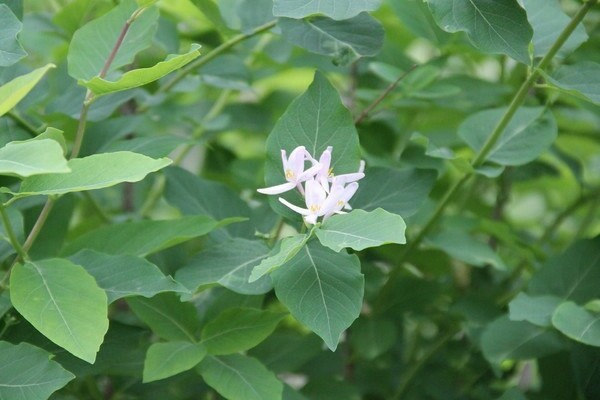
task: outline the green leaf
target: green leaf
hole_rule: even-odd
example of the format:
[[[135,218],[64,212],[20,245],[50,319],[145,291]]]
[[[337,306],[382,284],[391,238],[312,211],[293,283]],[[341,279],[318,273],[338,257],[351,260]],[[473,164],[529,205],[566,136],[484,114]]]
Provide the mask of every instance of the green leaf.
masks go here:
[[[17,36],[22,29],[22,24],[9,7],[4,4],[0,4],[0,67],[7,67],[16,63],[27,55],[17,38]]]
[[[249,278],[249,282],[254,282],[282,265],[293,258],[300,250],[304,245],[308,239],[308,236],[304,234],[298,234],[293,236],[287,237],[278,242],[279,246],[274,249],[267,258],[263,259],[258,265],[254,267]]]
[[[88,249],[115,255],[126,254],[144,256],[153,253],[206,234],[221,224],[208,217],[202,216],[196,216],[170,220],[153,221],[152,220],[129,222],[107,226],[94,230],[80,236],[66,246],[63,253],[69,255],[84,249]]]
[[[472,43],[481,51],[496,54],[505,54],[522,63],[526,64],[530,63],[528,47],[533,35],[532,29],[528,22],[526,13],[516,0],[429,0],[428,4],[436,22],[444,30],[448,32],[465,31]]]
[[[383,45],[384,35],[383,27],[377,20],[365,12],[350,19],[339,21],[324,17],[313,17],[302,20],[283,18],[278,21],[282,36],[288,41],[313,53],[320,54],[332,57],[335,65],[346,65],[362,57],[376,55],[381,49]]]
[[[553,331],[522,321],[513,321],[509,320],[508,316],[502,316],[487,326],[481,338],[481,346],[484,356],[490,363],[498,365],[505,360],[537,358],[563,350],[563,344],[559,336]]]
[[[84,267],[96,280],[99,286],[106,291],[109,303],[124,297],[135,296],[152,297],[159,293],[167,292],[190,293],[185,287],[171,278],[165,276],[157,266],[142,258],[128,255],[119,255],[115,256],[85,249],[68,258],[73,262]]]
[[[383,319],[365,319],[361,318],[352,326],[352,334],[350,338],[355,354],[366,359],[371,360],[385,353],[391,349],[396,342],[398,333],[395,324],[391,320]]]
[[[214,355],[226,355],[245,351],[257,345],[270,335],[275,329],[279,322],[287,314],[248,308],[235,308],[224,311],[216,318],[208,322],[204,327],[201,334],[202,343],[206,348],[209,354]]]
[[[552,316],[552,325],[561,332],[573,340],[592,346],[600,347],[600,314],[590,312],[583,308],[572,302],[564,302],[555,310]]]
[[[365,172],[365,178],[360,181],[359,189],[350,202],[355,209],[370,211],[381,208],[391,213],[400,215],[404,218],[414,215],[425,201],[436,180],[436,172],[432,170],[405,169],[378,168],[367,168]]]
[[[126,298],[127,303],[134,313],[146,324],[150,327],[155,334],[164,339],[172,341],[177,341],[196,342],[195,336],[199,329],[200,323],[196,309],[192,303],[182,302],[174,293],[161,293],[150,299],[139,297]]]
[[[0,149],[0,175],[8,175],[20,177],[27,177],[40,174],[61,173],[71,172],[63,155],[63,151],[59,143],[50,139],[37,140],[33,139],[27,141],[15,142],[10,142]]]
[[[512,166],[522,165],[534,160],[542,153],[549,148],[556,138],[558,131],[556,122],[552,113],[548,111],[543,107],[521,107],[515,114],[488,155],[487,160],[500,164]],[[476,151],[480,150],[491,133],[507,109],[503,107],[479,112],[468,117],[459,127],[458,134],[463,139]]]
[[[76,356],[90,363],[94,363],[99,348],[108,329],[107,306],[107,298],[105,292],[99,288],[94,279],[82,267],[64,259],[48,259],[41,261],[30,262],[16,265],[10,276],[11,300],[18,312],[46,337]]]
[[[69,75],[76,79],[88,80],[100,74],[106,61],[111,53],[123,28],[128,20],[138,7],[134,0],[126,0],[104,15],[88,23],[74,33],[69,46],[67,59]],[[149,7],[132,22],[107,72],[109,74],[119,68],[132,62],[136,54],[150,46],[157,28],[159,15],[157,7]]]
[[[219,0],[218,5],[221,15],[229,28],[246,33],[275,19],[272,13],[273,5],[273,0]]]
[[[314,14],[321,14],[336,20],[345,20],[353,17],[364,11],[373,11],[380,7],[381,0],[323,0],[319,1],[305,0],[274,0],[273,13],[275,16],[301,19]]]
[[[487,244],[479,241],[464,232],[456,230],[449,230],[440,232],[427,238],[428,243],[446,252],[451,256],[472,265],[482,267],[490,265],[499,270],[507,270],[506,266],[498,254]]]
[[[321,73],[317,72],[312,83],[305,93],[293,101],[278,121],[267,139],[267,160],[265,170],[265,181],[268,186],[273,186],[285,182],[281,154],[281,149],[286,150],[288,155],[298,146],[304,146],[316,159],[329,146],[333,146],[331,166],[335,174],[341,174],[354,172],[358,171],[360,160],[360,151],[357,132],[350,112],[342,105],[339,95],[335,89]],[[280,203],[275,197],[270,197],[271,205],[278,213],[291,218],[298,218],[296,214]],[[298,205],[303,204],[303,198],[296,192],[288,192],[281,196]]]
[[[65,142],[64,132],[56,128],[48,127],[45,131],[30,140],[39,140],[50,139],[55,141],[59,143],[59,144],[63,150],[63,154],[66,154],[67,149],[66,140]]]
[[[199,372],[208,385],[214,389],[225,398],[229,400],[282,400],[283,385],[272,372],[268,370],[257,360],[251,357],[240,355],[230,355],[220,357],[210,356],[206,357],[200,364],[198,368]]]
[[[70,381],[76,377],[62,367],[59,363],[50,360],[51,354],[28,343],[21,343],[16,345],[0,340],[0,398],[14,400],[48,399],[52,393],[66,385]]]
[[[110,81],[96,76],[88,80],[82,79],[78,81],[79,84],[91,90],[96,96],[100,96],[116,92],[130,89],[142,86],[155,81],[163,77],[172,72],[181,68],[197,58],[200,54],[200,45],[192,44],[190,51],[186,53],[169,57],[164,61],[158,63],[152,67],[136,69],[124,73],[120,78],[115,81]]]
[[[510,319],[514,321],[527,321],[535,325],[542,327],[549,327],[552,323],[552,316],[555,310],[562,301],[561,299],[555,296],[530,296],[524,293],[520,293],[509,303]]]
[[[405,231],[406,225],[403,219],[398,215],[389,213],[380,208],[373,211],[369,212],[361,210],[355,210],[347,214],[339,215],[335,215],[325,221],[316,232],[317,237],[322,244],[338,252],[344,248],[351,248],[358,251],[371,247],[376,247],[391,243],[406,244]]]
[[[560,34],[570,21],[570,17],[562,11],[559,1],[555,0],[520,0],[527,12],[527,17],[533,29],[533,48],[535,57],[543,57],[558,38]],[[579,24],[556,55],[564,57],[572,52],[589,38],[583,24]]]
[[[189,143],[189,141],[183,138],[170,135],[166,136],[141,137],[130,139],[120,140],[112,142],[101,148],[101,152],[110,152],[129,151],[145,155],[152,158],[158,158],[167,156],[180,145],[185,143]]]
[[[219,284],[231,290],[241,294],[262,294],[271,290],[272,286],[267,276],[249,284],[248,280],[253,268],[269,255],[269,248],[261,241],[241,239],[233,239],[208,248],[201,252],[192,259],[189,264],[178,270],[175,279],[182,283],[193,292],[203,285]]]
[[[360,272],[360,263],[357,256],[334,252],[315,241],[311,241],[294,258],[272,273],[273,282],[278,299],[287,307],[295,318],[307,326],[324,340],[327,345],[333,352],[337,347],[341,333],[358,317],[361,309],[364,290],[364,277]]]
[[[600,236],[593,239],[577,241],[562,254],[551,258],[532,278],[528,286],[528,293],[534,296],[551,295],[557,296],[565,300],[571,300],[578,303],[584,303],[590,300],[600,297],[600,286],[596,283],[600,282],[600,240]]]
[[[178,342],[156,343],[152,344],[148,349],[144,364],[143,377],[143,382],[146,383],[167,378],[193,368],[204,359],[207,352],[205,347],[199,343],[192,343],[185,341],[176,341]]]
[[[600,64],[589,61],[582,61],[575,64],[562,66],[550,77],[548,77],[549,82],[570,93],[584,97],[587,100],[595,104],[600,105],[600,83],[597,78],[600,73]]]
[[[55,64],[48,64],[45,66],[37,69],[27,74],[16,77],[2,86],[0,86],[0,116],[4,115],[22,100],[35,86],[39,82],[49,69],[55,68]]]
[[[164,172],[167,180],[165,192],[165,199],[172,205],[177,208],[185,215],[207,215],[219,220],[231,217],[251,217],[251,211],[247,204],[241,199],[239,195],[226,185],[201,178],[179,167],[169,167]],[[255,229],[249,221],[229,226],[215,233],[219,233],[219,239],[225,239],[236,237],[254,238]]]
[[[136,182],[142,180],[147,174],[160,170],[173,162],[168,158],[155,159],[139,154],[125,151],[123,152],[96,154],[83,158],[68,160],[68,166],[72,172],[64,174],[47,174],[42,177],[37,176],[23,180],[18,196],[39,194],[52,195],[105,188],[124,182]]]

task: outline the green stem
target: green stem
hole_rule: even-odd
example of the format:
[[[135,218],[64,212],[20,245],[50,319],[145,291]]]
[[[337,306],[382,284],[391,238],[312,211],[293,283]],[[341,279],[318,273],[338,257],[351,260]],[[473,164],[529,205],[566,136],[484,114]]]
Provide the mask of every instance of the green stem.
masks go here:
[[[5,230],[9,238],[10,242],[15,249],[19,257],[24,260],[28,260],[28,255],[21,245],[15,233],[5,208],[4,206],[0,204],[0,212]]]
[[[22,117],[15,111],[8,111],[6,115],[13,120],[16,124],[24,129],[33,137],[37,136],[39,134],[37,129]]]
[[[234,36],[211,51],[204,56],[191,63],[180,71],[170,80],[164,85],[158,89],[157,93],[162,93],[169,90],[193,71],[201,67],[221,54],[243,41],[269,30],[275,26],[278,20],[273,20],[246,33],[244,33]]]
[[[85,191],[81,192],[82,196],[86,199],[103,222],[107,223],[111,223],[111,218],[109,214],[100,206],[96,200],[89,192]]]

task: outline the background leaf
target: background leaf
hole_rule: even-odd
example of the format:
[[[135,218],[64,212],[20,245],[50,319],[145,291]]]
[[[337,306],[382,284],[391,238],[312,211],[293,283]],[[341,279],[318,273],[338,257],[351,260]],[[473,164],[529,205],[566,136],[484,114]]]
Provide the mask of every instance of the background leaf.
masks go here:
[[[124,25],[138,7],[134,0],[126,0],[106,14],[86,24],[75,33],[69,45],[68,60],[68,67],[69,75],[76,79],[88,80],[100,73],[113,48]],[[157,8],[153,6],[146,9],[131,25],[108,71],[108,78],[110,73],[123,66],[131,63],[138,52],[147,48],[151,43],[157,28],[157,22],[159,14]]]
[[[315,14],[322,14],[327,16],[336,20],[343,20],[351,18],[364,11],[375,11],[379,6],[382,0],[324,0],[316,2],[309,0],[274,0],[273,12],[275,16],[299,19]]]
[[[1,116],[8,112],[24,98],[35,86],[43,77],[49,69],[55,68],[55,64],[47,64],[46,66],[39,68],[28,73],[17,77],[6,83],[2,86],[0,86],[0,116]]]
[[[50,259],[15,265],[10,277],[11,299],[14,307],[37,329],[49,339],[74,355],[90,363],[94,363],[99,348],[108,329],[107,306],[107,297],[103,290],[98,287],[94,279],[83,268],[64,259]]]
[[[360,264],[358,258],[354,255],[334,252],[315,241],[311,241],[294,258],[272,273],[273,282],[278,299],[287,307],[295,318],[307,326],[324,340],[328,347],[332,350],[336,349],[342,332],[358,317],[362,303],[364,287],[364,278],[360,271]]]
[[[373,211],[368,212],[361,210],[354,210],[347,214],[341,215],[335,215],[327,219],[316,232],[316,234],[321,244],[338,252],[344,248],[351,248],[357,251],[363,250],[370,247],[376,247],[390,243],[406,244],[406,239],[404,233],[406,225],[403,219],[398,215],[389,213],[379,208]]]
[[[15,400],[46,399],[54,392],[64,386],[76,376],[62,368],[60,364],[50,360],[51,354],[27,343],[22,343],[15,345],[0,340],[0,398]]]
[[[600,315],[592,313],[572,302],[564,302],[555,310],[552,319],[553,326],[570,338],[576,341],[593,346],[600,347]]]
[[[527,20],[527,16],[516,0],[429,0],[428,4],[435,19],[439,26],[446,31],[451,32],[465,31],[475,46],[482,51],[497,54],[505,54],[522,63],[529,64],[528,46],[533,36],[533,31]]]
[[[7,67],[16,63],[27,55],[17,38],[18,35],[22,28],[22,24],[8,6],[4,4],[0,4],[0,67]]]
[[[167,378],[193,368],[202,361],[206,354],[206,349],[202,344],[183,341],[177,342],[155,343],[149,347],[144,364],[143,381],[145,383]]]
[[[32,177],[24,180],[18,195],[44,194],[48,195],[106,188],[124,182],[136,182],[141,180],[148,174],[159,170],[169,165],[172,161],[166,158],[156,160],[140,154],[129,152],[118,152],[92,155],[84,158],[69,160],[68,165],[71,171],[65,174],[48,174],[42,177]]]
[[[486,160],[505,165],[521,165],[534,160],[554,142],[557,136],[557,126],[553,115],[543,107],[520,107],[505,129],[489,154]],[[477,151],[482,147],[485,141],[505,112],[504,108],[482,111],[467,118],[460,126],[458,132],[459,136],[467,142],[471,148]]]
[[[367,13],[362,13],[350,19],[339,21],[324,17],[314,17],[302,20],[283,18],[279,20],[278,25],[281,29],[282,35],[286,40],[311,52],[332,57],[335,64],[340,65],[345,65],[362,57],[375,55],[380,51],[383,44],[384,32],[382,25]]]
[[[198,368],[199,372],[204,380],[221,395],[229,400],[277,400],[282,399],[283,386],[273,373],[269,371],[257,360],[251,357],[240,355],[230,355],[220,357],[210,356],[206,357],[200,364]]]
[[[578,94],[595,104],[600,105],[600,84],[596,78],[600,72],[600,64],[593,62],[583,61],[573,65],[565,65],[560,67],[549,79],[550,82],[560,88],[572,93]]]
[[[533,324],[543,327],[551,326],[552,322],[552,316],[555,310],[562,301],[559,297],[551,296],[530,296],[524,293],[520,293],[509,303],[510,315],[510,319],[516,321],[527,321]]]

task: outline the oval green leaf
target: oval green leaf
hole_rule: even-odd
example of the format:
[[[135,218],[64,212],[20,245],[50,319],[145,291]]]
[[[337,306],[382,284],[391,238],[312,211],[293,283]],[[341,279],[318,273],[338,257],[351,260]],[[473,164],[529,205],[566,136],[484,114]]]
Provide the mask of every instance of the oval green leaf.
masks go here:
[[[146,383],[167,378],[193,368],[202,361],[206,354],[206,349],[202,344],[183,341],[176,341],[178,342],[155,343],[150,346],[147,352],[144,364],[143,377],[143,382]]]
[[[35,175],[56,173],[61,174],[71,172],[64,157],[62,148],[58,142],[50,139],[46,139],[38,140],[32,139],[27,141],[17,142],[10,142],[0,149],[0,175],[7,175],[21,177],[27,177]]]
[[[29,262],[23,264],[17,264],[10,276],[11,300],[17,311],[45,336],[74,355],[90,363],[94,363],[99,348],[108,329],[107,306],[107,297],[104,291],[98,287],[93,277],[80,266],[65,259],[49,259],[41,261]]]

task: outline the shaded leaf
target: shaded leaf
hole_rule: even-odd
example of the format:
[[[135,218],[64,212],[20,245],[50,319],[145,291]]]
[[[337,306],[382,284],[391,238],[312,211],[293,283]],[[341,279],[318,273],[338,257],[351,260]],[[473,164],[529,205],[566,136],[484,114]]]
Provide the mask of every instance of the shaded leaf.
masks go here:
[[[143,379],[144,383],[150,382],[167,378],[193,368],[202,361],[206,354],[206,349],[201,343],[192,343],[185,341],[180,341],[176,342],[155,343],[150,346],[147,352],[144,364]]]
[[[555,310],[562,301],[560,298],[553,296],[530,296],[524,293],[520,293],[509,303],[510,319],[514,321],[527,321],[535,325],[543,327],[551,326],[552,322],[552,316]]]
[[[252,283],[248,281],[253,268],[269,255],[269,248],[261,241],[252,241],[244,239],[233,239],[211,247],[199,253],[185,266],[177,271],[176,279],[192,291],[196,290],[202,285],[219,284],[238,293],[245,294],[262,294],[268,292],[272,286],[268,277],[263,277]]]
[[[533,36],[533,31],[527,20],[527,16],[516,0],[429,0],[428,4],[436,21],[441,28],[448,32],[465,31],[475,46],[482,51],[495,54],[505,54],[524,64],[529,64],[528,46]]]
[[[82,235],[67,245],[63,252],[68,255],[84,249],[88,249],[115,255],[124,254],[143,256],[165,249],[186,241],[206,234],[216,228],[220,224],[209,217],[201,216],[196,216],[170,220],[156,221],[152,220],[129,222],[102,227]],[[232,221],[222,221],[221,223],[234,222]]]
[[[199,365],[198,370],[205,382],[228,400],[282,400],[283,385],[276,377],[273,373],[268,370],[257,360],[251,357],[240,355],[219,356],[221,357],[210,356],[206,357]]]
[[[337,348],[341,333],[358,317],[362,304],[364,289],[364,278],[360,271],[360,263],[357,256],[334,252],[314,241],[308,243],[296,256],[271,274],[278,299],[287,307],[295,318],[307,326],[324,340],[328,347],[333,351]]]
[[[99,348],[108,329],[107,306],[107,297],[103,290],[98,287],[93,277],[86,272],[82,267],[64,259],[49,259],[41,261],[30,262],[16,265],[10,276],[11,300],[17,311],[45,336],[74,355],[90,363],[94,363]]]
[[[573,340],[592,346],[600,347],[600,315],[592,313],[572,302],[564,302],[555,310],[552,316],[552,325],[561,332]]]
[[[51,354],[28,343],[22,343],[15,345],[0,340],[0,398],[5,399],[18,400],[47,399],[52,393],[66,385],[70,381],[76,377],[62,367],[59,363],[50,360]]]
[[[99,286],[106,291],[109,304],[120,298],[138,295],[149,298],[159,293],[168,292],[190,293],[185,287],[171,278],[165,276],[157,266],[142,258],[128,255],[111,255],[91,250],[85,249],[68,258],[73,262],[84,267],[96,280]]]
[[[22,24],[17,17],[6,4],[0,4],[0,67],[7,67],[13,65],[27,55],[23,48],[17,39],[17,36],[22,29]]]
[[[382,0],[323,0],[319,1],[305,0],[274,0],[273,13],[275,16],[301,19],[314,14],[322,14],[336,20],[343,20],[351,18],[364,11],[375,11],[379,6]]]
[[[490,265],[500,270],[506,270],[506,266],[498,254],[487,244],[477,240],[466,233],[461,231],[454,230],[450,231],[443,231],[428,237],[427,241],[433,246],[446,252],[451,256],[472,265],[482,267]]]

